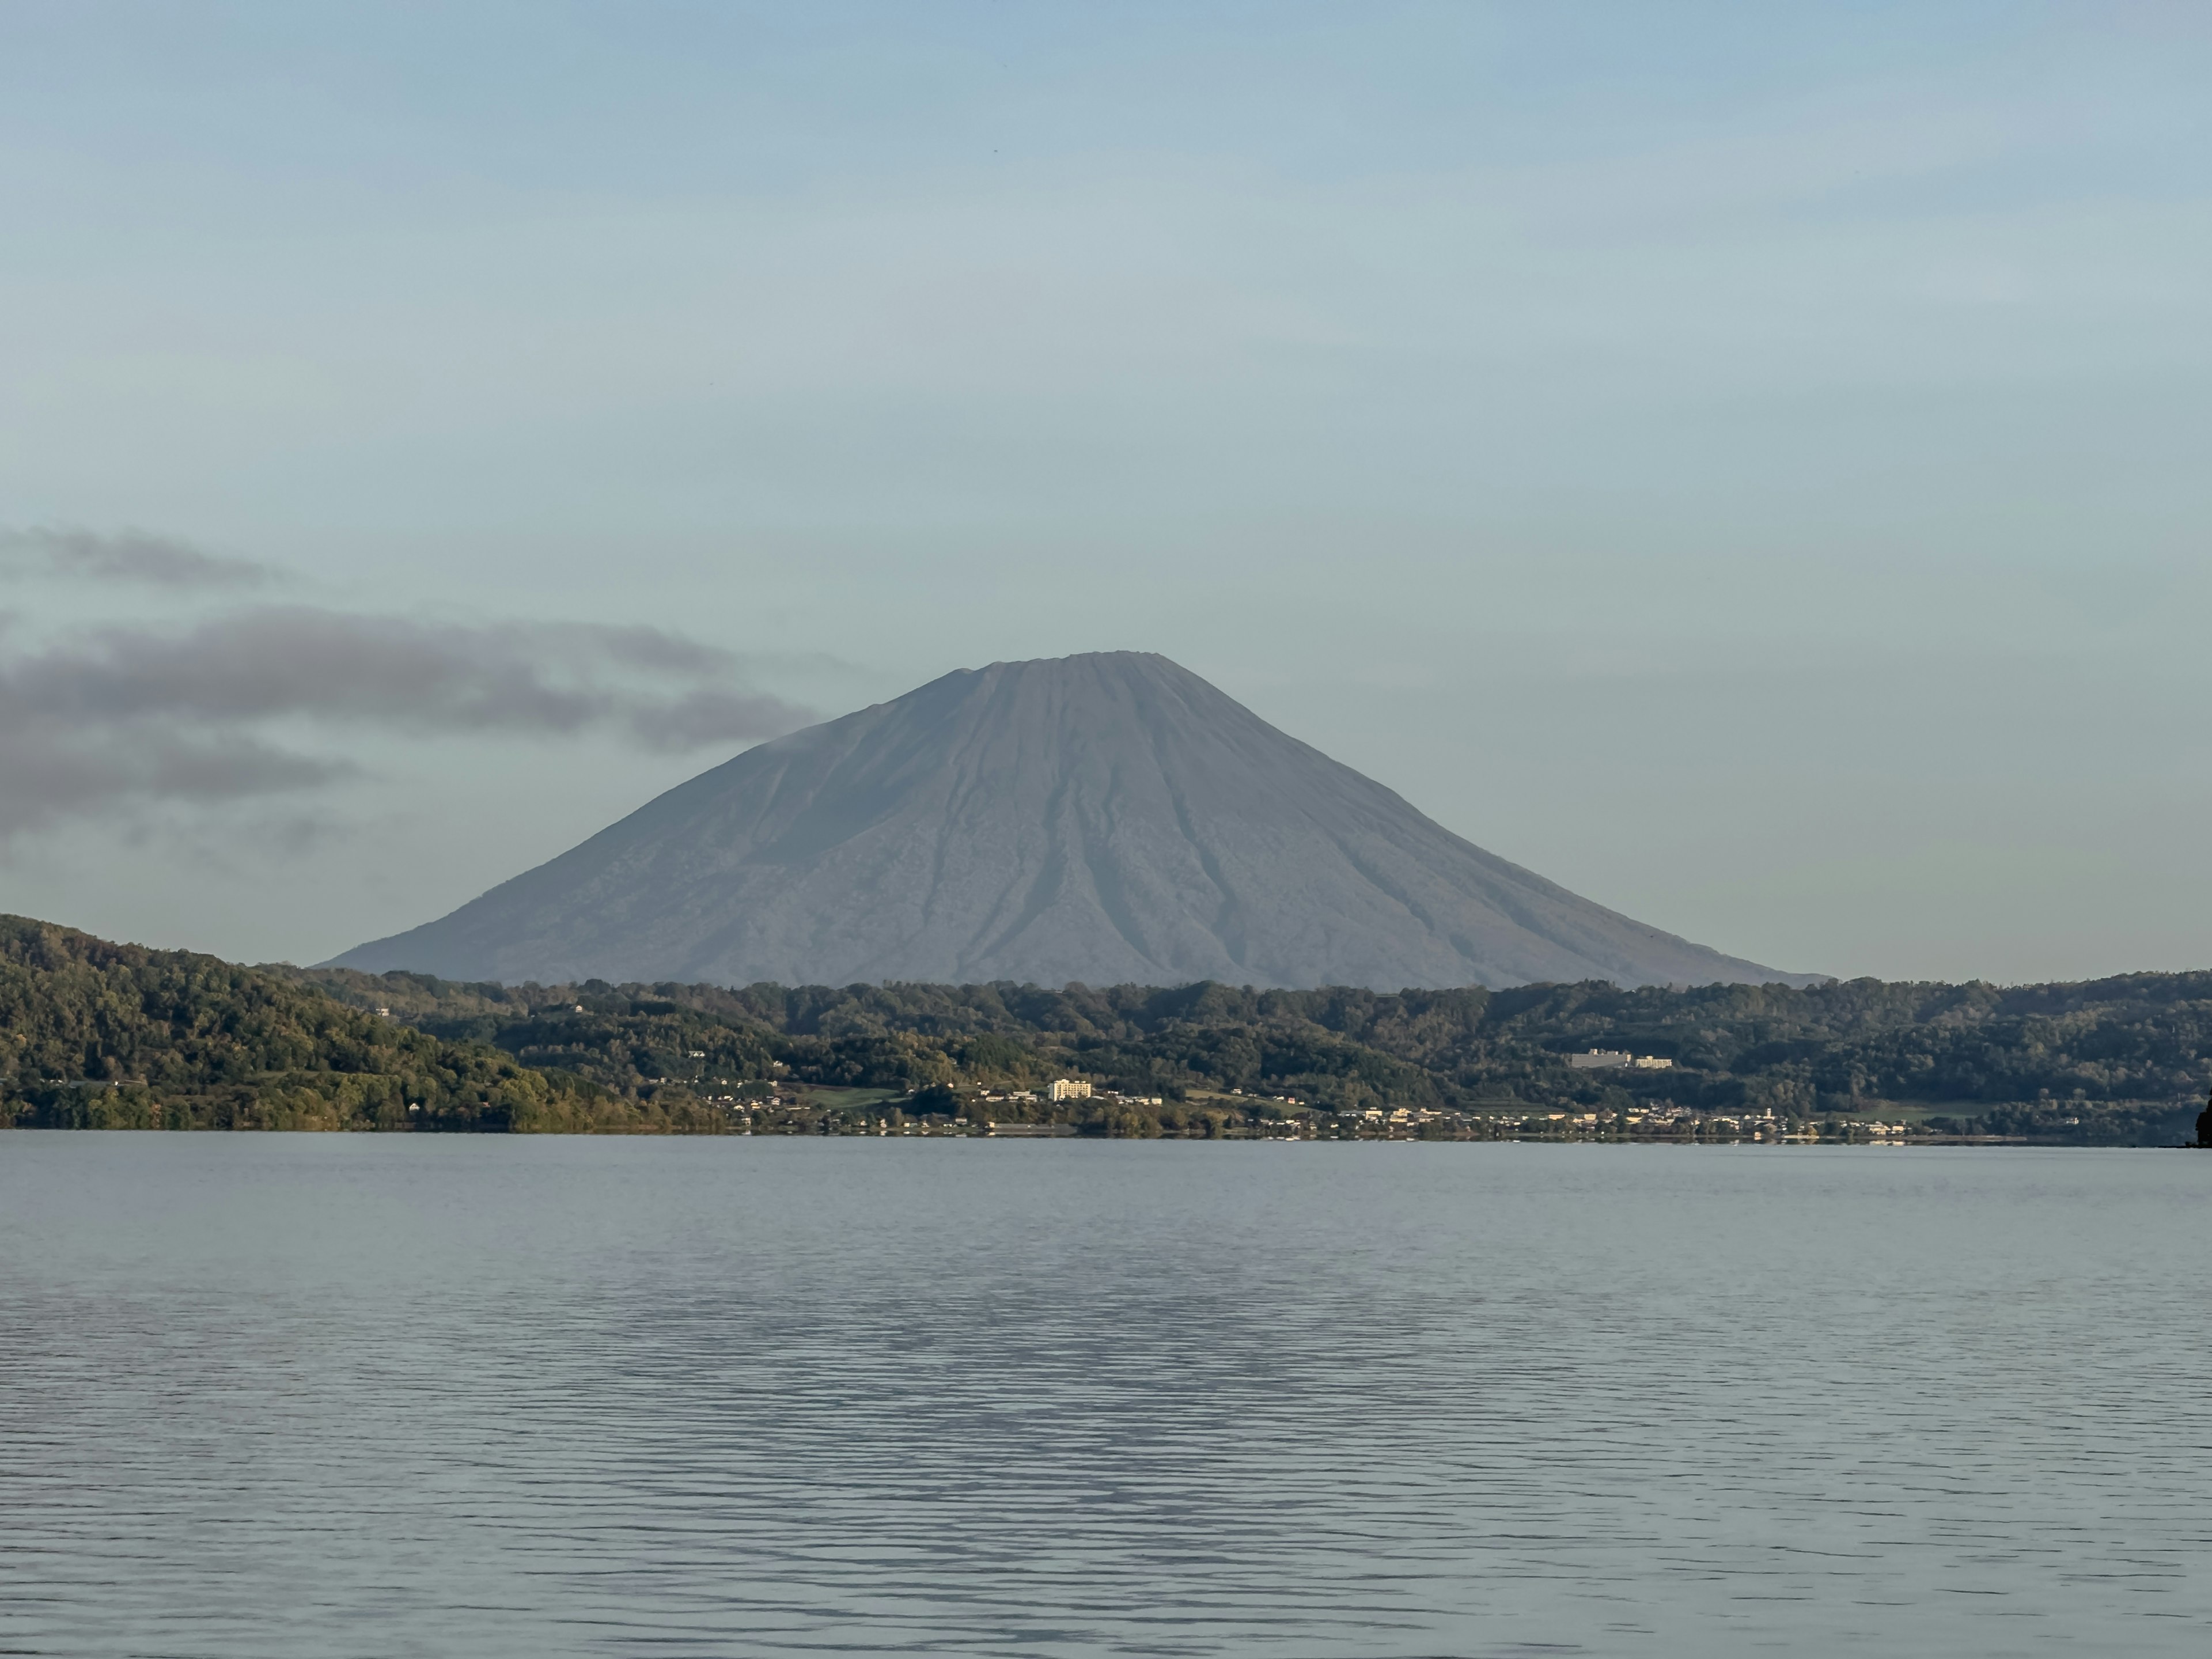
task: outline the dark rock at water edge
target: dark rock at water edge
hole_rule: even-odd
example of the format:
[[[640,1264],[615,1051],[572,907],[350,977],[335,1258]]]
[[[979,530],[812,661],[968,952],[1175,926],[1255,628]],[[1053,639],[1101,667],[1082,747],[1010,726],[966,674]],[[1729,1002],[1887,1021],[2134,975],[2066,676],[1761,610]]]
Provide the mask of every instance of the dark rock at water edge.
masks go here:
[[[955,672],[896,699],[757,747],[661,796],[575,848],[426,926],[347,951],[336,965],[490,980],[847,983],[884,980],[1177,984],[1208,980],[1264,987],[1437,987],[1601,979],[1625,985],[1811,980],[1718,953],[1590,902],[1450,833],[1389,789],[1276,729],[1198,677],[1158,654],[1113,652]]]

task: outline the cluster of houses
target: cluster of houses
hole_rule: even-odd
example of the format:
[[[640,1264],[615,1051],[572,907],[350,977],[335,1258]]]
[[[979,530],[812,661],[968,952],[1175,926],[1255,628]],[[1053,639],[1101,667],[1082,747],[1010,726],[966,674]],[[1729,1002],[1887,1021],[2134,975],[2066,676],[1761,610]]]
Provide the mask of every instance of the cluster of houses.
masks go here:
[[[1796,1128],[1770,1109],[1757,1113],[1698,1114],[1681,1106],[1669,1105],[1646,1109],[1632,1109],[1626,1114],[1628,1131],[1674,1129],[1693,1125],[1710,1133],[1716,1131],[1730,1132],[1749,1139],[1815,1140],[1823,1138],[1819,1123],[1801,1120]],[[1911,1131],[1905,1122],[1850,1120],[1845,1132],[1887,1139],[1905,1137]],[[1575,1114],[1548,1113],[1546,1118],[1571,1130],[1597,1131],[1609,1119],[1595,1111]]]
[[[1099,1091],[1087,1080],[1064,1078],[1053,1080],[1041,1097],[1054,1103],[1073,1100],[1094,1099],[1134,1105],[1158,1106],[1164,1104],[1164,1097],[1125,1094],[1112,1090]],[[1025,1090],[982,1093],[978,1098],[985,1103],[1037,1103],[1042,1098],[1037,1091]]]
[[[1350,1117],[1364,1124],[1411,1127],[1441,1120],[1445,1114],[1431,1109],[1398,1108],[1387,1112],[1378,1108],[1370,1108],[1364,1110],[1340,1110],[1336,1115],[1340,1121]]]
[[[1630,1134],[1679,1133],[1686,1131],[1755,1141],[1818,1140],[1825,1138],[1820,1122],[1784,1119],[1770,1110],[1731,1114],[1698,1113],[1682,1106],[1668,1104],[1631,1109],[1623,1120],[1612,1113],[1550,1111],[1522,1114],[1508,1110],[1465,1112],[1414,1108],[1341,1109],[1334,1114],[1334,1123],[1362,1136],[1413,1135],[1427,1124],[1449,1125],[1448,1133],[1515,1127],[1575,1137],[1626,1128]],[[1845,1138],[1866,1137],[1882,1144],[1897,1144],[1911,1133],[1907,1123],[1850,1119],[1841,1130]]]
[[[1572,1137],[1618,1133],[1716,1135],[1758,1141],[1823,1139],[1819,1123],[1781,1117],[1770,1109],[1756,1112],[1701,1113],[1668,1102],[1629,1106],[1625,1112],[1520,1111],[1501,1103],[1492,1109],[1450,1110],[1421,1107],[1309,1109],[1270,1133],[1272,1138],[1304,1138],[1349,1129],[1358,1138],[1413,1137],[1436,1125],[1448,1136],[1487,1138],[1504,1127]],[[985,1091],[976,1097],[977,1107],[1030,1105],[1090,1100],[1140,1107],[1160,1107],[1164,1098],[1101,1089],[1082,1079],[1060,1078],[1041,1089]],[[887,1118],[868,1120],[875,1133],[921,1133],[1065,1134],[1076,1133],[1073,1124],[997,1123],[988,1112],[978,1112],[974,1122],[963,1115],[935,1124],[912,1120],[893,1127]],[[1668,1068],[1672,1060],[1618,1051],[1592,1050],[1567,1059],[1580,1070],[1627,1065],[1653,1070]],[[1844,1135],[1895,1145],[1911,1133],[1905,1122],[1850,1120],[1843,1129]],[[746,1112],[801,1106],[799,1096],[780,1089],[765,1099],[727,1095],[712,1097],[726,1108]],[[1297,1109],[1301,1103],[1296,1097],[1253,1094],[1247,1098]]]

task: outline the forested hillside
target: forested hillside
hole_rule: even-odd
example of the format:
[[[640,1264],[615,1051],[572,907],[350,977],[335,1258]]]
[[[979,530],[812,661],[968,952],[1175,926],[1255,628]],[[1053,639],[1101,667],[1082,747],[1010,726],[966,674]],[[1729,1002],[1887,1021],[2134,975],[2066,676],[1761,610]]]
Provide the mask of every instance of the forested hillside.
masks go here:
[[[1601,984],[1381,994],[1355,990],[890,985],[842,988],[458,984],[416,975],[236,966],[206,956],[112,945],[48,923],[0,917],[0,1121],[25,1127],[718,1131],[775,1104],[780,1128],[854,1127],[856,1114],[950,1119],[995,1097],[978,1115],[1112,1133],[1240,1133],[1316,1109],[1328,1116],[1396,1109],[1501,1125],[1563,1113],[1626,1125],[1636,1114],[1686,1133],[1710,1120],[1769,1114],[1785,1121],[1902,1118],[1923,1129],[2075,1141],[2171,1142],[2187,1137],[2212,1077],[2212,974],[2138,975],[2087,983],[2017,988],[1855,982],[1623,991]],[[1014,1098],[1061,1076],[1092,1082],[1099,1097],[1062,1103]],[[1569,1058],[1594,1048],[1654,1063],[1577,1070]]]
[[[64,1127],[338,1129],[628,1129],[715,1126],[718,1118],[681,1103],[628,1100],[574,1078],[531,1067],[489,1046],[450,1042],[339,1000],[293,975],[237,966],[210,957],[110,944],[72,930],[19,917],[0,917],[0,1125]]]
[[[2212,974],[2139,975],[2078,984],[2011,988],[1848,981],[1796,989],[1775,985],[1624,991],[1602,984],[1379,994],[1361,990],[1256,992],[1211,984],[1176,988],[896,986],[843,988],[457,985],[422,976],[319,970],[304,975],[358,1006],[379,1006],[441,1036],[493,1045],[532,1066],[560,1066],[623,1095],[720,1094],[780,1080],[892,1091],[1018,1089],[1068,1074],[1133,1095],[1163,1096],[1170,1127],[1198,1102],[1216,1111],[1225,1097],[1288,1097],[1328,1109],[1406,1107],[1487,1112],[1671,1104],[1698,1114],[1771,1111],[1792,1119],[1902,1114],[1939,1128],[2073,1140],[2170,1141],[2187,1135],[2212,1077]],[[1567,1057],[1594,1048],[1671,1061],[1670,1066],[1575,1071]]]

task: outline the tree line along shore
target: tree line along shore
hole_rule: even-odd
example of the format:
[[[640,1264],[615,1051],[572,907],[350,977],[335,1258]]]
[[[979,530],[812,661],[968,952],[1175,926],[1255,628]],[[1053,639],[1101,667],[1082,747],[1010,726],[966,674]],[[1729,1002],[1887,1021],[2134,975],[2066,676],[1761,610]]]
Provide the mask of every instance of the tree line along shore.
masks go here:
[[[108,943],[50,923],[9,916],[0,928],[0,1124],[29,1127],[728,1133],[1077,1133],[1119,1137],[1905,1140],[1989,1138],[2067,1144],[2174,1144],[2191,1139],[2212,1075],[2212,973],[2139,974],[2080,983],[2015,987],[1872,981],[1626,990],[1599,982],[1502,989],[1267,991],[1209,983],[1177,988],[894,985],[826,987],[453,983],[419,975],[231,964],[211,957]]]

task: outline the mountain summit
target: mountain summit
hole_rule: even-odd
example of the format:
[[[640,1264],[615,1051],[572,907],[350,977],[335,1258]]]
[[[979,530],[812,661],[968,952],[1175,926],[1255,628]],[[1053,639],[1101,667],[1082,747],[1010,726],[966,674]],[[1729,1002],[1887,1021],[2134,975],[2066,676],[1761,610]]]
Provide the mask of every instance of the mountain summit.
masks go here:
[[[1177,984],[1207,979],[1264,987],[1436,987],[1602,979],[1625,985],[1798,979],[1685,941],[1592,903],[1449,832],[1389,790],[1270,726],[1201,678],[1156,653],[1104,653],[955,672],[897,698],[761,745],[673,789],[568,852],[425,926],[346,952],[336,965],[492,980],[845,983],[882,980]]]

